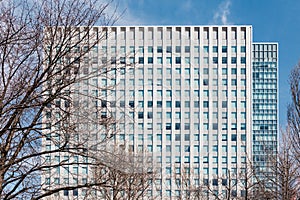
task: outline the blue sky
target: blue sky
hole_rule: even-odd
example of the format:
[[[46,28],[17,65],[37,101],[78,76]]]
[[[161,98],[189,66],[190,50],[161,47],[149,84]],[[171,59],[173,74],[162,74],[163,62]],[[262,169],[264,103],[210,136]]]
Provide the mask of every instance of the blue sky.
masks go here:
[[[269,42],[279,42],[279,91],[280,125],[286,125],[286,107],[290,99],[288,79],[290,71],[297,63],[300,58],[300,0],[119,0],[119,10],[126,8],[126,11],[116,25],[208,25],[221,25],[226,24],[249,25],[253,25],[253,41],[258,42],[262,41]]]

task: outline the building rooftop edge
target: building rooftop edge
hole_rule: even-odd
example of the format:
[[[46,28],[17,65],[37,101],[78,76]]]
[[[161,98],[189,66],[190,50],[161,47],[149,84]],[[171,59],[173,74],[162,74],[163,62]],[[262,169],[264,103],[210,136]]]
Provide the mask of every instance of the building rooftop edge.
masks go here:
[[[273,41],[269,41],[263,42],[265,41],[258,41],[260,42],[253,41],[252,44],[275,44],[279,45],[279,42]]]
[[[101,26],[94,26],[97,27],[252,27],[252,25],[117,25],[107,26],[103,26],[99,25]]]

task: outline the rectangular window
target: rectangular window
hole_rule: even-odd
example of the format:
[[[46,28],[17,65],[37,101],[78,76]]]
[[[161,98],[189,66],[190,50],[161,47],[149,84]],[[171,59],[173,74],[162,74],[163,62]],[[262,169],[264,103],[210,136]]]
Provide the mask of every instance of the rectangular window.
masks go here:
[[[208,108],[209,106],[209,102],[207,101],[203,101],[203,108]]]
[[[246,46],[241,46],[241,53],[245,53],[246,51]]]
[[[222,84],[223,86],[227,86],[227,79],[222,79]]]
[[[148,46],[148,53],[153,53],[153,46]]]
[[[162,53],[162,46],[158,46],[157,49],[157,53]]]
[[[167,54],[168,53],[172,53],[172,46],[167,46],[166,49]]]
[[[204,57],[203,60],[204,64],[209,64],[209,58],[208,57]]]
[[[231,79],[231,84],[232,86],[236,86],[237,84],[237,79]]]
[[[246,64],[246,57],[241,57],[241,64]]]
[[[163,60],[162,57],[157,57],[157,64],[163,64]]]
[[[203,46],[204,53],[208,53],[209,51],[209,46]]]
[[[213,64],[218,64],[218,57],[213,57]]]
[[[227,57],[222,57],[222,64],[227,64]]]

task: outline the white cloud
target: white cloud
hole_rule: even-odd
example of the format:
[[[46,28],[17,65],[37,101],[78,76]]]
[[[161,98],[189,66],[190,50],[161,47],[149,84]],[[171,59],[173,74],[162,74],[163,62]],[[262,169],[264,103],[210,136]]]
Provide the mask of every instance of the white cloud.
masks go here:
[[[181,4],[181,8],[183,11],[187,11],[186,12],[191,10],[192,8],[192,4],[191,0],[187,0],[185,1]]]
[[[230,13],[230,9],[231,1],[229,0],[224,0],[224,1],[220,3],[217,9],[214,14],[213,19],[213,23],[216,24],[220,24],[224,25],[229,24],[228,17]]]
[[[141,25],[146,23],[140,18],[135,16],[133,11],[131,10],[130,5],[131,0],[125,0],[121,1],[116,1],[116,3],[112,5],[115,7],[117,6],[116,12],[115,14],[118,18],[115,25]],[[143,0],[140,0],[138,4],[141,5],[144,3]]]

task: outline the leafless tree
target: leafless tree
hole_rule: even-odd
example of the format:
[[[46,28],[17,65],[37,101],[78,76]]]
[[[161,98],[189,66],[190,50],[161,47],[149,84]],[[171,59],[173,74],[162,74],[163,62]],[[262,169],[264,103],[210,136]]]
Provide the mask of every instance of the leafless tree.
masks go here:
[[[274,177],[269,176],[265,177],[258,176],[255,170],[252,160],[250,156],[248,156],[247,162],[241,167],[235,170],[229,170],[224,174],[215,174],[211,180],[204,177],[203,180],[198,181],[198,183],[195,183],[194,180],[199,180],[199,175],[193,174],[194,169],[187,166],[183,166],[180,173],[174,173],[173,176],[174,177],[177,189],[180,193],[174,194],[175,199],[189,199],[193,200],[210,199],[222,200],[227,199],[229,200],[234,199],[245,199],[249,200],[254,199],[274,199],[273,190],[267,190],[265,182],[261,179],[263,178],[269,182],[274,181]]]
[[[298,195],[299,195],[300,185],[300,167],[294,154],[293,149],[293,142],[290,137],[290,131],[288,126],[284,132],[282,130],[281,143],[278,155],[276,164],[273,165],[271,169],[275,172],[277,177],[276,182],[274,182],[274,185],[276,185],[278,189],[277,191],[273,191],[273,194],[275,194],[276,199],[292,199]]]
[[[46,198],[52,195],[56,195],[56,199],[65,192],[73,192],[74,196],[78,195],[78,188],[88,192],[90,188],[101,187],[111,187],[111,177],[106,174],[95,180],[93,169],[100,168],[108,169],[112,167],[104,159],[107,153],[105,147],[110,139],[118,132],[118,120],[112,113],[110,109],[117,109],[114,102],[110,102],[106,99],[113,91],[115,82],[99,85],[94,79],[104,77],[107,81],[113,80],[115,75],[125,64],[115,59],[100,59],[98,46],[102,40],[110,36],[109,26],[117,19],[114,10],[111,16],[107,13],[111,2],[106,3],[96,0],[77,0],[11,1],[5,0],[0,2],[0,121],[0,199],[37,199]],[[68,173],[68,179],[60,180],[59,174]],[[87,86],[92,93],[84,91]],[[82,172],[87,173],[85,177],[81,176]],[[108,172],[119,171],[114,168]],[[127,177],[126,171],[122,174]]]
[[[292,101],[288,107],[288,113],[287,111],[288,117],[288,123],[290,135],[293,146],[293,150],[296,157],[295,158],[299,164],[300,158],[300,107],[300,63],[298,63],[291,72],[290,75],[290,85],[291,99]]]
[[[96,174],[95,177],[102,179],[100,180],[107,179],[106,185],[97,187],[96,190],[100,192],[100,197],[103,199],[122,199],[126,200],[147,199],[153,199],[152,189],[155,188],[155,179],[157,174],[156,169],[152,164],[150,157],[142,153],[126,152],[122,149],[114,147],[112,151],[107,151],[105,158],[103,158],[103,161],[106,162],[106,166],[100,165],[95,170]]]
[[[175,198],[175,199],[182,200],[184,199],[189,200],[196,200],[207,199],[205,192],[207,188],[202,184],[197,184],[192,181],[199,179],[199,175],[198,177],[188,165],[183,165],[180,169],[180,171],[176,171],[176,169],[174,169],[173,178],[175,180],[175,184],[177,188],[176,190],[180,192],[176,194],[174,194]]]

